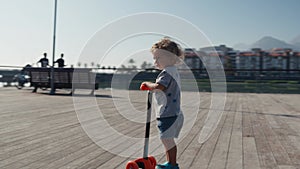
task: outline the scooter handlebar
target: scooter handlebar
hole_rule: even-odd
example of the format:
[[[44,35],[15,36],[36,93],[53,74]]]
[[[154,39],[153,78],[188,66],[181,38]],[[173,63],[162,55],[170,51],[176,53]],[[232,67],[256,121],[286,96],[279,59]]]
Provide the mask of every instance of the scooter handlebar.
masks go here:
[[[141,90],[151,90],[147,85],[143,84],[141,84],[140,89]]]

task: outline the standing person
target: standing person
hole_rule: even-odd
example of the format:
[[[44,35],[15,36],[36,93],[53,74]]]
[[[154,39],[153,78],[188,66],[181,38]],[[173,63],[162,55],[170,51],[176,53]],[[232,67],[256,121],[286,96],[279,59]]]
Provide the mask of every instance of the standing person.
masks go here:
[[[62,57],[58,59],[53,63],[58,63],[58,67],[61,68],[62,68],[67,65],[64,64],[64,59],[63,58],[64,54],[62,52],[61,56]]]
[[[44,58],[42,58],[36,63],[41,63],[41,67],[47,67],[49,64],[49,60],[47,58],[47,53],[42,54],[44,55]]]
[[[153,90],[153,106],[156,113],[157,122],[157,126],[159,131],[160,137],[165,149],[166,157],[167,162],[163,164],[158,164],[157,167],[159,169],[179,169],[179,165],[177,163],[177,147],[174,139],[178,137],[181,129],[183,125],[184,118],[180,106],[181,98],[180,77],[177,69],[175,65],[180,62],[183,53],[179,45],[169,39],[165,38],[152,45],[151,52],[152,52],[155,66],[162,71],[158,76],[155,83],[149,82],[144,82],[140,85],[145,85],[151,90]]]

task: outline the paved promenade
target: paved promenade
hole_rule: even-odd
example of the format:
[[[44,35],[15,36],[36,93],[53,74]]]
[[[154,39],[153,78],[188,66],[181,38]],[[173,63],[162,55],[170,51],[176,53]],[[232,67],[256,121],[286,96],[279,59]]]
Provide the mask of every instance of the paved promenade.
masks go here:
[[[300,169],[300,94],[273,94],[227,93],[225,110],[215,131],[205,143],[199,144],[199,134],[203,127],[208,113],[210,109],[211,99],[210,93],[200,93],[201,100],[198,116],[193,119],[195,123],[184,138],[178,144],[178,159],[181,169]],[[36,169],[92,168],[105,169],[111,169],[115,168],[124,169],[127,161],[132,160],[133,156],[129,157],[119,156],[96,144],[85,131],[81,124],[87,124],[90,129],[99,124],[96,116],[88,116],[86,121],[79,122],[78,115],[75,110],[73,97],[68,95],[68,91],[59,90],[56,95],[49,95],[47,91],[40,90],[36,93],[31,93],[31,89],[0,88],[0,169],[17,169],[21,168]],[[144,124],[130,121],[118,113],[118,107],[127,108],[129,99],[130,106],[139,111],[146,111],[146,94],[142,91],[129,91],[129,97],[121,93],[113,96],[109,90],[100,89],[96,91],[93,97],[79,91],[77,97],[87,99],[85,105],[80,101],[81,106],[75,109],[80,112],[93,113],[94,108],[88,99],[93,98],[94,102],[103,113],[103,117],[109,125],[117,131],[129,137],[142,138],[144,133]],[[122,144],[117,143],[120,139],[108,132],[103,131],[104,135],[97,138],[100,144],[112,145],[112,150],[118,150],[122,153],[129,149],[134,147],[135,143],[122,142]],[[164,155],[159,153],[155,155],[158,162],[165,162]],[[151,132],[153,136],[157,131],[153,121]],[[136,156],[142,155],[142,150],[138,150]],[[114,99],[119,100],[120,104],[116,106]],[[194,113],[187,108],[185,113]],[[187,95],[194,95],[190,91]],[[193,106],[193,100],[189,101]],[[190,122],[188,118],[185,122]]]

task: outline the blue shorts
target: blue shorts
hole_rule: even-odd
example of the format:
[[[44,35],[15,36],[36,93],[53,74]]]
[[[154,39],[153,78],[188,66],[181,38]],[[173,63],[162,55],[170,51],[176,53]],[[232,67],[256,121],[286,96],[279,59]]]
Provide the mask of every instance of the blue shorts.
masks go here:
[[[177,116],[167,117],[161,118],[157,118],[157,126],[159,130],[160,136],[160,138],[178,138],[180,132],[183,125],[184,118],[182,113]]]

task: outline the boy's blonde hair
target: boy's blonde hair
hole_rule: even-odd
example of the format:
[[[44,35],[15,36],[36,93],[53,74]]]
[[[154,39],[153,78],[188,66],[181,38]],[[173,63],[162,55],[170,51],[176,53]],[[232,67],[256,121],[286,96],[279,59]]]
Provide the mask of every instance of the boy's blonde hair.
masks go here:
[[[181,48],[179,44],[178,44],[173,41],[172,41],[168,38],[164,38],[154,44],[153,45],[151,49],[152,54],[155,50],[160,49],[168,51],[174,54],[180,58],[181,59],[183,59],[183,53]]]

